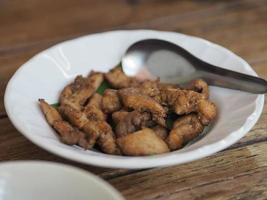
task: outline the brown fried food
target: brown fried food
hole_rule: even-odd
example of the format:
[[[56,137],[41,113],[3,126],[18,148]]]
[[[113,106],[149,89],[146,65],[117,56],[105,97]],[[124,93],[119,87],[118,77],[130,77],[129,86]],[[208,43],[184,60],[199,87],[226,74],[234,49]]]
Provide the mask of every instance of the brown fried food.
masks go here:
[[[185,124],[190,124],[196,120],[198,119],[198,117],[196,113],[190,113],[192,114],[185,115],[180,117],[174,121],[173,126],[172,128],[174,129]]]
[[[121,154],[120,151],[120,150],[117,146],[116,142],[115,141],[115,137],[113,133],[112,129],[109,124],[104,122],[101,127],[102,127],[101,133],[98,140],[98,143],[102,151],[109,154]]]
[[[87,148],[92,148],[95,144],[97,142],[103,152],[111,154],[117,154],[119,153],[115,141],[114,135],[112,130],[108,123],[103,120],[98,120],[96,116],[89,118],[88,119],[85,113],[77,110],[68,105],[63,105],[65,106],[60,106],[59,110],[66,119],[72,124],[82,130],[85,134],[81,139],[78,144],[83,147],[89,149]],[[99,105],[97,102],[97,98],[99,97],[94,97],[93,102],[89,102],[89,106],[87,107],[94,107],[96,112],[97,108]],[[91,111],[93,111],[92,108]]]
[[[162,101],[166,103],[176,114],[181,115],[190,113],[196,110],[198,99],[203,97],[200,94],[192,91],[186,90],[177,89],[167,88],[168,89],[161,90],[161,97]]]
[[[159,79],[155,81],[147,80],[140,81],[136,78],[126,76],[123,72],[121,68],[116,68],[105,74],[93,72],[87,77],[77,76],[74,82],[65,87],[60,96],[60,106],[58,110],[50,106],[41,99],[40,104],[49,124],[57,131],[62,141],[67,144],[77,144],[86,149],[93,148],[97,143],[103,152],[111,154],[120,154],[121,152],[126,155],[148,155],[166,152],[180,148],[201,133],[206,125],[216,118],[217,110],[216,105],[209,100],[209,91],[208,84],[201,79],[192,81],[187,87],[182,88],[177,85],[160,83]],[[175,121],[172,129],[169,134],[166,124],[167,113],[175,113],[182,116]],[[105,89],[103,96],[95,93],[102,82],[104,78],[117,90],[111,89]],[[107,116],[112,116],[112,126],[115,130],[113,131],[107,120]]]
[[[195,79],[197,80],[193,80],[186,88],[187,89],[192,90],[196,92],[201,93],[205,98],[206,99],[210,98],[209,97],[209,89],[208,85],[204,80],[200,79]]]
[[[160,97],[159,80],[154,81],[148,80],[144,81],[138,88],[140,90],[140,94],[143,94],[148,96],[152,98],[156,101],[160,103],[161,99]]]
[[[111,70],[107,73],[105,74],[105,78],[112,86],[114,88],[118,89],[130,87],[135,87],[139,85],[140,83],[137,79],[130,77],[126,76],[123,72],[122,69],[117,67]]]
[[[216,118],[217,112],[215,104],[207,100],[205,96],[199,93],[190,90],[172,89],[165,89],[167,90],[162,90],[162,100],[166,102],[176,114],[180,115],[187,114],[194,112],[198,113],[199,118],[203,125],[206,125]]]
[[[60,140],[64,143],[67,144],[72,145],[79,144],[77,143],[81,140],[79,139],[85,134],[83,133],[77,129],[73,128],[68,122],[64,121],[55,121],[53,125],[53,128],[58,132],[60,136]]]
[[[89,120],[96,121],[98,120],[103,121],[106,119],[106,115],[98,108],[93,106],[87,106],[85,110],[84,111],[84,112]]]
[[[98,94],[99,93],[94,93],[94,94],[90,99],[85,107],[86,109],[86,106],[93,106],[97,108],[101,109],[102,103],[102,99],[103,99],[102,95]]]
[[[142,83],[142,84],[138,86],[139,92],[141,94],[147,95],[148,96],[152,98],[156,101],[161,104],[167,114],[169,111],[169,109],[166,103],[167,102],[162,101],[161,92],[161,90],[170,89],[177,89],[178,87],[177,85],[171,84],[160,83],[158,78],[158,80],[155,81],[147,80],[143,82]]]
[[[166,141],[168,145],[171,150],[176,150],[182,148],[184,144],[185,144],[196,137],[203,131],[204,127],[199,120],[197,115],[195,114],[189,114],[191,115],[187,115],[180,118],[175,121],[174,126],[166,140]]]
[[[115,124],[119,123],[119,121],[123,120],[128,114],[129,112],[122,110],[112,113],[112,119]]]
[[[83,128],[83,130],[88,136],[89,137],[91,146],[95,146],[93,145],[97,142],[99,145],[102,151],[109,154],[118,154],[119,152],[116,145],[114,135],[112,129],[108,123],[104,121],[89,121]]]
[[[155,132],[155,134],[161,138],[161,139],[165,140],[167,138],[168,134],[168,130],[166,128],[159,125],[155,126],[151,129]]]
[[[215,119],[217,115],[217,110],[216,105],[212,102],[205,100],[200,100],[198,104],[198,116],[200,120],[203,125],[207,125]]]
[[[95,115],[88,118],[87,117],[85,113],[78,111],[70,107],[65,105],[64,107],[60,107],[61,112],[62,112],[72,124],[80,128],[85,134],[82,141],[79,142],[79,144],[88,147],[86,148],[91,148],[96,144],[94,143],[98,143],[102,151],[109,154],[118,154],[119,152],[116,145],[114,136],[112,129],[108,123],[106,121],[102,120],[98,120],[97,117],[96,113],[94,113]],[[95,110],[90,109],[92,110],[91,111],[99,110],[95,107],[94,106]],[[105,142],[104,139],[108,139]]]
[[[60,104],[63,105],[67,104],[79,110],[85,103],[89,97],[90,98],[93,95],[102,82],[103,80],[103,74],[101,73],[95,72],[91,72],[88,77],[85,78],[81,76],[77,76],[74,82],[64,88],[60,96]]]
[[[89,120],[95,120],[93,121],[99,120],[103,121],[106,120],[106,116],[101,109],[102,100],[102,96],[100,94],[96,93],[91,97],[91,98],[86,106],[84,107],[83,111],[85,115],[86,115]]]
[[[130,108],[136,110],[140,112],[150,112],[152,115],[154,120],[159,124],[163,126],[166,126],[165,118],[166,116],[166,112],[164,108],[156,101],[150,97],[149,96],[138,93],[138,89],[132,88],[126,88],[128,89],[123,89],[119,90],[119,94],[121,98],[122,102],[125,107]]]
[[[95,143],[94,141],[89,134],[83,133],[80,138],[78,142],[78,145],[84,149],[86,150],[91,149],[94,147]]]
[[[145,127],[149,127],[153,125],[151,114],[146,112],[141,113],[135,110],[136,111],[129,112],[123,118],[118,121],[116,127],[115,126],[115,131],[117,138],[122,137],[130,133],[132,133]]]
[[[148,128],[146,128],[128,135],[117,139],[117,143],[121,150],[124,155],[133,156],[141,156],[158,154],[162,153],[169,152],[169,149],[165,142],[159,137],[155,134],[153,130]]]
[[[161,83],[160,84],[159,79],[158,79],[154,81],[149,80],[143,81],[137,88],[139,89],[139,93],[142,94],[146,95],[152,98],[161,104],[164,105],[164,103],[161,98],[161,90],[168,89],[177,89],[178,87],[177,85],[171,84]]]
[[[84,139],[78,143],[88,148],[92,148],[95,144],[96,142],[99,143],[100,148],[106,153],[114,154],[118,153],[118,151],[116,147],[115,138],[113,137],[113,133],[111,128],[108,123],[102,120],[90,119],[87,118],[86,114],[71,107],[67,105],[63,105],[65,106],[60,106],[59,110],[66,119],[73,125],[77,127],[85,133],[85,136],[81,139]],[[106,142],[99,138],[107,138],[110,139]]]
[[[110,89],[106,89],[104,92],[102,102],[102,108],[105,113],[112,113],[120,110],[122,106],[120,100],[117,90]]]
[[[62,117],[61,116],[55,108],[51,106],[43,99],[39,99],[39,101],[41,109],[45,116],[48,123],[53,126],[54,122],[58,121],[62,121]]]
[[[76,82],[72,83],[66,86],[65,87],[61,93],[59,99],[59,103],[62,105],[68,104],[77,109],[80,109],[80,105],[75,105],[75,103],[71,102],[70,102],[69,98],[70,98],[73,92],[72,87],[72,85]]]
[[[77,144],[80,138],[83,133],[79,131],[80,130],[74,128],[67,122],[63,121],[60,115],[56,109],[48,104],[44,99],[39,99],[41,109],[45,116],[49,124],[56,130],[60,137],[60,139],[63,143],[71,145]]]
[[[73,126],[78,127],[80,129],[88,122],[88,118],[87,118],[86,114],[74,108],[69,105],[66,104],[61,106],[60,105],[59,110],[60,114],[64,117],[63,118],[70,122]]]

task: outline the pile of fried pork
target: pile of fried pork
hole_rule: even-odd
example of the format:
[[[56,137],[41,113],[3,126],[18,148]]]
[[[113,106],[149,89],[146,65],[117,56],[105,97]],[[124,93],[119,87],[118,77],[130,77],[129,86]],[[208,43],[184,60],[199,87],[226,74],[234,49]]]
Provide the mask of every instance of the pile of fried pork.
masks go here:
[[[73,82],[65,87],[60,95],[58,108],[50,105],[43,99],[39,100],[41,108],[48,122],[57,133],[62,142],[69,145],[78,145],[85,149],[99,148],[102,152],[109,154],[133,156],[141,156],[165,153],[179,149],[202,133],[205,126],[209,125],[216,117],[217,111],[215,104],[209,100],[209,89],[207,83],[202,80],[194,80],[185,88],[181,88],[176,85],[160,83],[160,80],[151,81],[151,80],[140,81],[135,78],[126,76],[121,69],[117,67],[107,73],[95,72],[91,72],[87,77],[77,76]],[[108,82],[111,87],[105,89],[102,95],[96,91],[104,82]]]

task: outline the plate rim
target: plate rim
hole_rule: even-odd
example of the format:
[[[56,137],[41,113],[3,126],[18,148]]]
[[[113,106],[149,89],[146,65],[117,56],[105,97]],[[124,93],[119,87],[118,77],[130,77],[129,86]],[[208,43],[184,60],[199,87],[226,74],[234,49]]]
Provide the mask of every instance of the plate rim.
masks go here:
[[[0,163],[0,174],[3,169],[8,168],[8,169],[12,168],[29,167],[39,168],[40,166],[45,167],[47,167],[65,169],[72,172],[73,173],[78,173],[77,175],[81,176],[86,177],[87,181],[87,182],[94,181],[97,185],[101,187],[101,190],[105,190],[108,194],[113,196],[114,197],[118,200],[125,200],[125,199],[119,191],[109,183],[95,174],[82,168],[67,164],[58,162],[43,160],[15,160],[13,161],[5,161]]]
[[[234,56],[242,62],[243,66],[251,71],[253,75],[257,75],[253,69],[244,59],[222,46],[209,41],[205,39],[175,32],[151,30],[147,29],[139,29],[137,30],[120,30],[110,31],[86,35],[62,42],[56,44],[36,54],[18,68],[9,81],[7,85],[4,97],[4,103],[7,114],[11,122],[20,133],[34,144],[49,152],[67,159],[76,161],[82,163],[102,167],[133,169],[141,169],[155,167],[161,167],[186,163],[206,157],[218,152],[232,145],[248,133],[258,120],[262,112],[264,105],[264,94],[258,95],[255,101],[255,109],[247,118],[243,125],[238,129],[230,133],[222,139],[211,144],[203,146],[189,152],[182,152],[178,154],[165,155],[164,157],[157,158],[158,155],[146,157],[123,157],[132,162],[126,163],[128,162],[121,163],[120,160],[115,161],[111,158],[119,158],[119,156],[109,155],[109,157],[102,157],[90,155],[82,155],[76,151],[64,149],[54,145],[48,145],[35,138],[22,129],[9,109],[8,99],[11,92],[10,88],[17,75],[19,74],[24,67],[39,55],[60,45],[80,40],[84,38],[102,34],[107,34],[117,32],[127,33],[134,32],[147,32],[145,31],[153,32],[177,34],[204,42],[208,45],[214,46],[215,48],[219,48],[227,54]],[[185,157],[181,160],[181,156]]]

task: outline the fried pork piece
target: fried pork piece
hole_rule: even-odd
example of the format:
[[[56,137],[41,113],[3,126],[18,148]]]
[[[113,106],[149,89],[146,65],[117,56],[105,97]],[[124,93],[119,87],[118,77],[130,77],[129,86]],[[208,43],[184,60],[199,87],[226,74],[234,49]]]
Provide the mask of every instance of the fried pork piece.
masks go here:
[[[118,122],[119,124],[119,121],[123,120],[128,114],[129,112],[122,110],[112,113],[112,118],[113,122],[117,124]]]
[[[212,102],[205,100],[200,100],[198,104],[198,115],[200,120],[203,125],[207,125],[216,118],[217,114],[217,110],[216,105]]]
[[[85,115],[86,115],[89,120],[100,120],[102,121],[106,120],[106,116],[101,109],[102,99],[103,99],[101,95],[97,93],[95,93],[91,98],[88,103],[84,108],[83,111]]]
[[[75,80],[74,83],[72,83],[66,86],[65,87],[61,93],[59,99],[59,103],[62,105],[68,104],[77,109],[80,109],[80,105],[76,105],[75,103],[70,101],[69,99],[71,96],[73,92],[72,88],[72,84],[73,85],[75,84]],[[78,77],[79,76],[75,77],[78,78]]]
[[[62,117],[61,116],[55,108],[51,106],[43,99],[39,99],[40,106],[42,111],[45,116],[48,123],[52,126],[53,126],[54,122],[58,121],[62,121]]]
[[[164,89],[166,90],[162,90],[161,97],[162,95],[162,100],[166,102],[176,114],[180,115],[187,114],[194,112],[198,113],[199,118],[203,125],[206,125],[216,118],[217,112],[215,104],[207,100],[205,96],[199,93],[190,90],[172,89]]]
[[[161,139],[165,140],[167,138],[168,134],[168,130],[166,128],[159,125],[157,125],[152,128],[156,135],[160,137]]]
[[[161,97],[162,101],[166,103],[176,114],[181,115],[190,113],[196,110],[198,101],[203,96],[198,93],[189,90],[185,90],[168,88],[168,89],[161,90]]]
[[[144,81],[138,88],[140,90],[140,94],[143,94],[148,96],[152,98],[158,102],[160,103],[161,99],[160,97],[159,80],[154,81],[148,80]]]
[[[60,136],[60,140],[64,143],[70,145],[75,145],[80,143],[82,136],[83,138],[85,134],[77,129],[71,126],[68,122],[64,121],[57,121],[53,124],[53,128],[58,132]]]
[[[118,89],[130,87],[135,87],[139,85],[140,83],[137,79],[130,77],[126,76],[123,72],[122,69],[117,67],[111,70],[107,73],[105,74],[105,78],[112,86],[114,88]]]
[[[186,115],[180,117],[174,121],[173,126],[172,128],[174,129],[179,127],[185,124],[193,124],[191,123],[198,120],[197,114],[193,113],[190,114]]]
[[[195,114],[190,114],[180,118],[175,121],[173,128],[169,134],[169,135],[166,140],[166,141],[168,145],[171,150],[176,150],[182,148],[184,144],[185,144],[196,137],[203,131],[204,127],[199,120],[197,115]]]
[[[109,125],[108,123],[102,123],[105,124],[105,131],[102,132],[99,137],[98,142],[98,143],[101,148],[103,152],[111,154],[117,154],[117,155],[121,154],[121,152],[117,145],[115,141],[115,138],[112,129]]]
[[[166,126],[165,118],[166,116],[166,112],[164,108],[156,101],[152,98],[146,95],[140,94],[138,89],[134,88],[126,88],[128,89],[123,89],[119,90],[119,94],[121,98],[122,102],[125,107],[130,108],[136,110],[140,112],[146,112],[146,111],[151,113],[154,120],[159,124],[163,126]]]
[[[103,74],[101,73],[95,72],[91,72],[88,77],[85,78],[81,76],[77,76],[74,82],[64,88],[60,96],[60,104],[63,105],[67,104],[79,110],[80,110],[87,100],[89,98],[93,95],[102,82],[103,80]]]
[[[138,87],[140,95],[141,94],[147,95],[148,96],[155,100],[156,102],[160,103],[165,110],[166,113],[170,112],[169,111],[169,109],[166,103],[167,102],[162,101],[161,94],[161,90],[167,89],[170,88],[174,89],[175,87],[177,90],[178,86],[177,85],[171,84],[160,83],[158,78],[158,80],[153,81],[149,80],[147,80],[143,82]]]
[[[117,90],[110,89],[106,89],[104,92],[102,102],[102,108],[105,113],[112,113],[120,110],[122,106],[121,105],[120,99]]]
[[[135,110],[136,111],[128,112],[125,116],[123,113],[124,117],[119,120],[117,120],[117,124],[115,128],[115,131],[117,138],[122,137],[130,133],[132,133],[145,127],[149,127],[155,124],[154,123],[152,120],[151,114],[146,112],[141,113]]]
[[[177,85],[171,84],[160,83],[159,80],[160,79],[158,79],[154,81],[150,80],[147,80],[143,82],[137,88],[139,89],[139,93],[142,94],[146,95],[152,98],[159,103],[164,105],[164,102],[162,102],[161,97],[161,90],[162,90],[170,88],[174,89],[175,87],[177,90],[178,86]]]
[[[73,126],[77,127],[81,130],[88,121],[88,119],[85,113],[81,112],[81,111],[74,108],[67,104],[59,106],[59,110],[60,114],[64,117],[63,118],[70,122]]]
[[[102,99],[103,99],[102,95],[98,94],[99,93],[94,93],[94,94],[88,102],[86,106],[85,105],[85,109],[88,105],[89,107],[91,106],[101,109],[102,103]]]
[[[162,153],[169,152],[169,149],[167,145],[161,138],[157,136],[153,130],[148,128],[146,128],[128,135],[117,139],[117,143],[121,150],[124,155],[133,156],[141,156],[158,154]]]
[[[114,135],[111,128],[109,124],[103,120],[98,120],[95,118],[87,118],[86,114],[85,113],[75,109],[68,105],[63,105],[65,106],[60,106],[59,110],[66,119],[73,125],[77,127],[81,130],[86,134],[83,139],[84,139],[80,144],[84,145],[82,146],[87,146],[87,148],[91,148],[95,145],[96,141],[99,145],[102,151],[109,154],[116,154],[119,152],[116,147],[115,139],[113,135]],[[104,143],[103,138],[107,138],[108,140]]]
[[[64,121],[63,120],[60,115],[56,109],[45,102],[45,100],[41,99],[39,99],[41,109],[44,114],[46,118],[48,123],[56,130],[60,137],[60,139],[63,143],[71,145],[77,144],[83,134],[83,133],[79,131],[79,130],[72,127],[68,122]]]
[[[104,121],[90,121],[83,127],[83,131],[88,134],[90,135],[90,141],[92,146],[97,142],[99,145],[102,151],[109,154],[118,154],[119,152],[118,148],[117,147],[112,129],[108,123]]]
[[[193,80],[186,88],[187,89],[189,89],[202,94],[205,98],[206,99],[210,98],[209,97],[209,90],[208,85],[204,80],[200,79],[195,79],[197,80]]]

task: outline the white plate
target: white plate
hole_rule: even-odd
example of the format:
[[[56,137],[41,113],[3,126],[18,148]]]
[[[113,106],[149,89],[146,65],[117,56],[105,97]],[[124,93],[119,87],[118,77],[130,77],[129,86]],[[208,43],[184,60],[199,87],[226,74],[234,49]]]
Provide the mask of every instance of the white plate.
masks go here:
[[[49,151],[65,158],[88,164],[105,167],[122,168],[145,168],[174,165],[183,163],[202,158],[215,153],[235,143],[249,131],[254,125],[262,112],[264,100],[264,95],[256,95],[243,92],[226,89],[211,87],[211,100],[215,102],[219,109],[219,115],[217,121],[213,124],[212,128],[206,136],[194,143],[180,150],[160,155],[141,157],[137,157],[115,156],[93,151],[85,151],[75,146],[68,146],[60,142],[52,129],[47,123],[38,106],[37,98],[45,98],[48,102],[53,103],[58,102],[58,97],[62,88],[78,74],[86,75],[92,70],[107,71],[112,68],[120,61],[121,57],[129,45],[141,39],[150,38],[157,38],[167,40],[180,45],[202,59],[213,64],[226,68],[256,76],[256,74],[250,66],[244,60],[222,47],[202,39],[177,33],[145,30],[140,30],[136,31],[115,31],[85,36],[80,38],[61,43],[42,52],[35,56],[22,66],[15,74],[10,81],[7,87],[5,97],[5,105],[8,116],[17,129],[26,137],[37,145]]]
[[[109,200],[124,200],[124,198],[110,185],[96,176],[83,170],[65,165],[48,162],[36,162],[31,161],[21,162],[8,162],[0,165],[0,199],[3,200],[71,200],[75,199],[82,200],[94,199]]]

